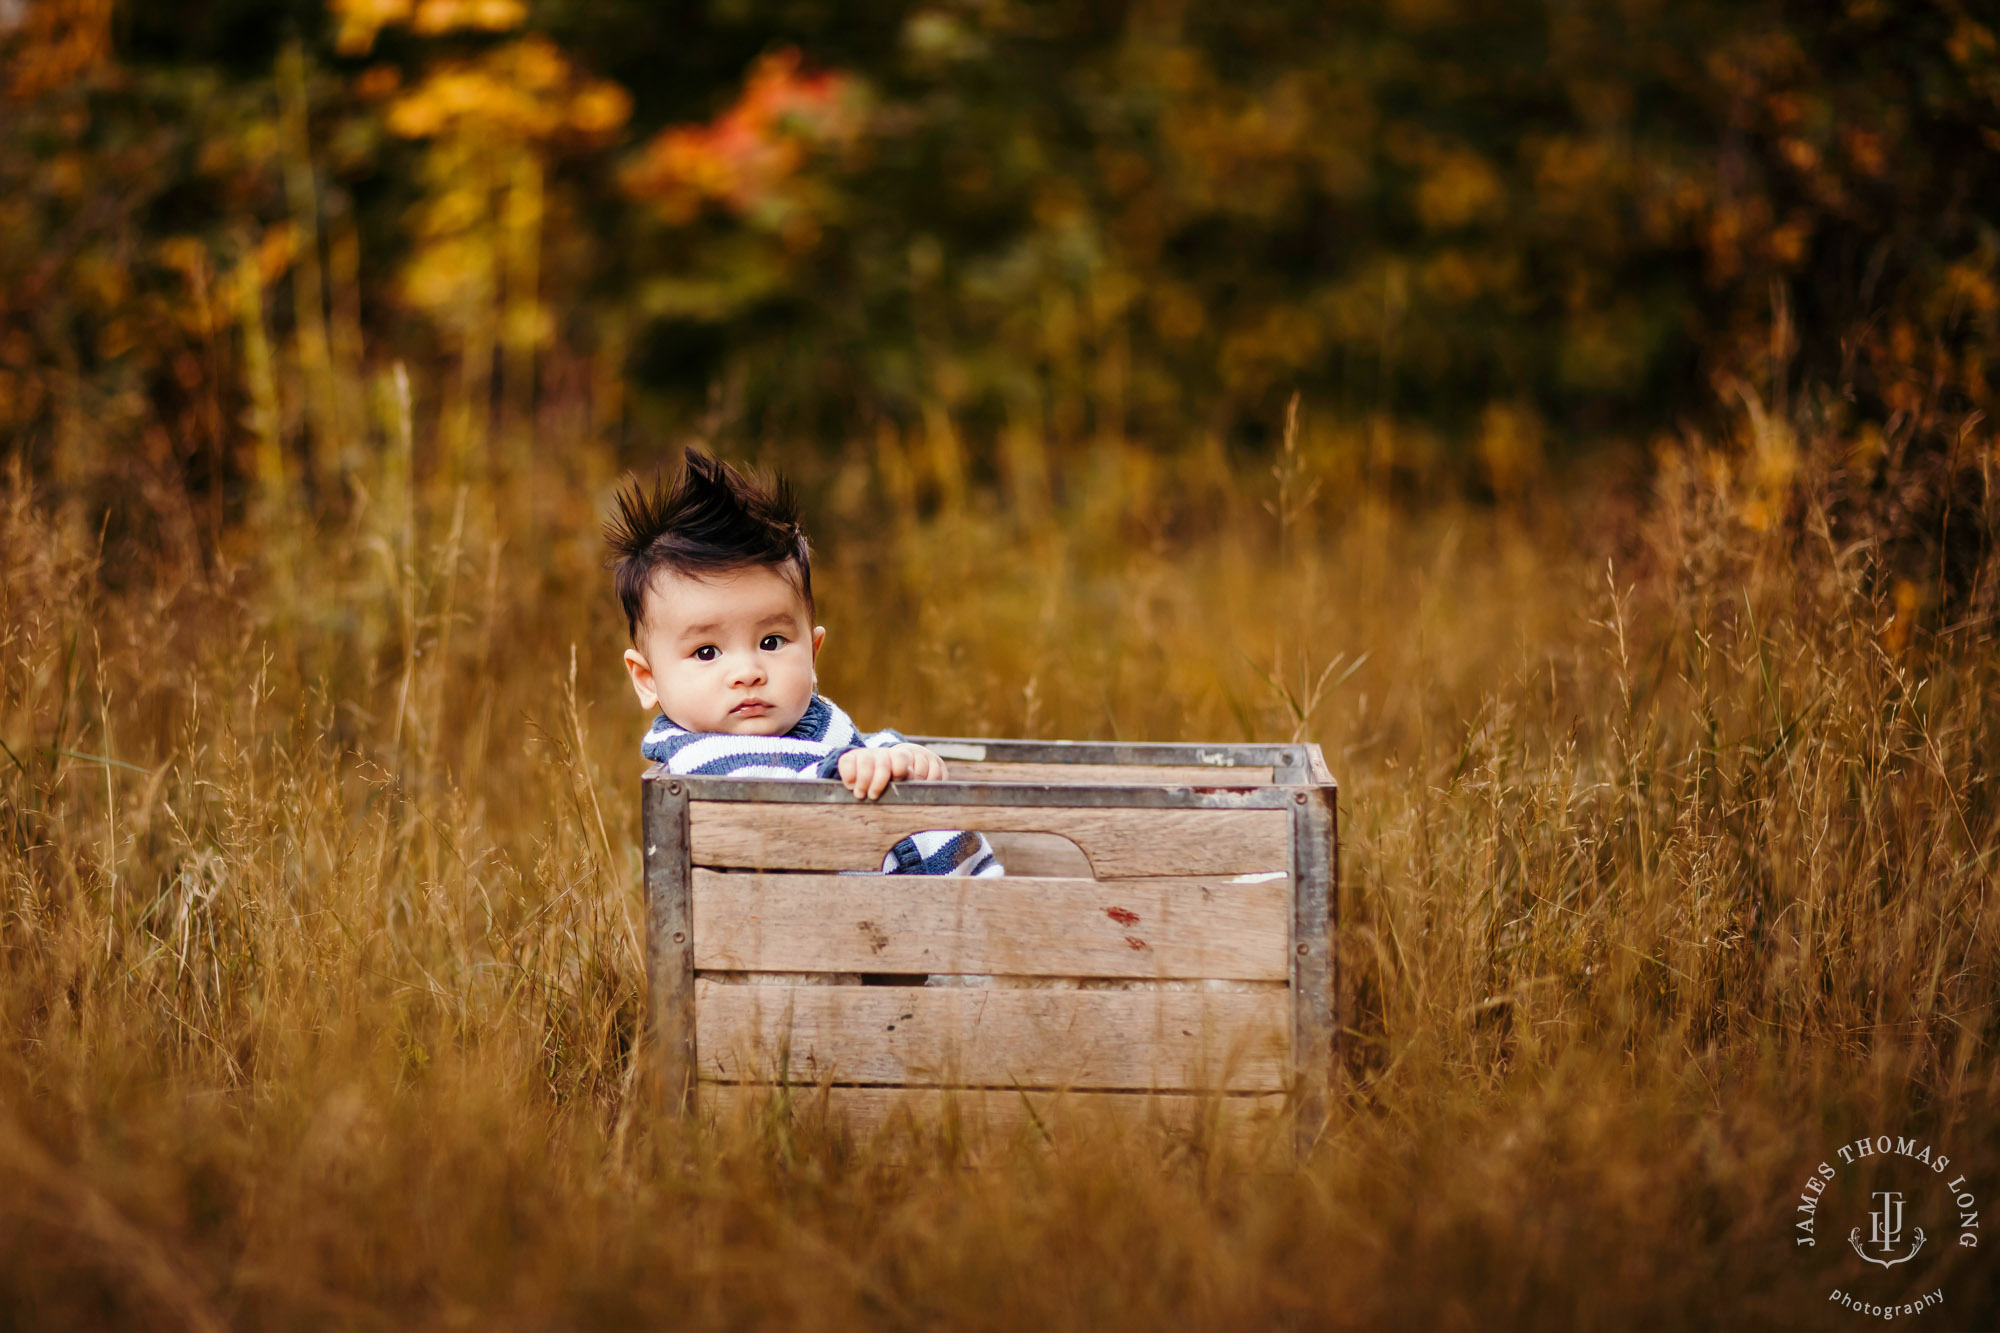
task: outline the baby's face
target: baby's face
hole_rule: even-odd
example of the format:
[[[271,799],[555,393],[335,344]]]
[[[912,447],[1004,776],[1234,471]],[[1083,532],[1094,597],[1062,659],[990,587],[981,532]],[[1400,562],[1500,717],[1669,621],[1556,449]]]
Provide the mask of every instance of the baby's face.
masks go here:
[[[661,569],[649,584],[636,645],[624,657],[640,702],[690,731],[777,736],[790,730],[804,714],[815,689],[814,665],[825,630],[812,625],[806,601],[783,573],[771,566],[751,565],[698,579]]]

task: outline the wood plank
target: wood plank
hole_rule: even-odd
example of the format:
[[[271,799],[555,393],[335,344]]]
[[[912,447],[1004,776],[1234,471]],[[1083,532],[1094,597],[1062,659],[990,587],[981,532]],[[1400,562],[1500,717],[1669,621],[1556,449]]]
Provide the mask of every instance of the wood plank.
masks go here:
[[[1298,867],[1291,933],[1293,937],[1291,991],[1293,1002],[1291,1044],[1299,1077],[1300,1099],[1296,1121],[1297,1151],[1304,1158],[1323,1129],[1336,1060],[1334,913],[1336,876],[1335,789],[1323,786],[1308,789],[1294,813],[1295,861]]]
[[[688,833],[688,801],[686,784],[678,781],[648,782],[643,788],[642,825],[647,912],[648,1021],[656,1067],[657,1095],[670,1112],[683,1112],[690,1106],[696,1060],[692,904]]]
[[[1287,1098],[1281,1093],[1221,1096],[1185,1094],[822,1086],[789,1088],[784,1107],[794,1121],[807,1124],[833,1122],[860,1139],[872,1139],[887,1131],[922,1131],[947,1128],[970,1137],[1063,1136],[1103,1130],[1118,1132],[1147,1129],[1177,1134],[1213,1133],[1239,1147],[1279,1132]],[[728,1123],[770,1113],[780,1092],[776,1085],[703,1083],[700,1090],[701,1113]]]
[[[1029,763],[955,760],[947,759],[948,779],[954,781],[1045,783],[1085,785],[1176,785],[1202,787],[1269,785],[1273,779],[1270,765],[1238,767],[1150,765],[1144,764],[1115,765],[1051,762]]]
[[[701,970],[789,972],[870,972],[1286,981],[1290,972],[1291,883],[1286,875],[1244,883],[1227,877],[1148,879],[1106,883],[1077,879],[922,879],[905,876],[798,874],[731,874],[694,871],[694,966]]]
[[[889,847],[912,832],[937,829],[1048,832],[1068,837],[1084,850],[1098,879],[1153,875],[1225,875],[1290,870],[1291,842],[1288,813],[1282,809],[1155,809],[1116,807],[1040,807],[863,803],[743,802],[703,800],[695,787],[690,830],[695,865],[807,870],[878,869]]]
[[[1076,763],[1114,765],[1142,764],[1209,767],[1278,766],[1303,768],[1305,747],[1301,744],[1240,743],[1106,742],[949,737],[914,735],[907,738],[933,749],[949,762],[955,759],[1017,763]]]
[[[1306,745],[1307,779],[1311,784],[1331,786],[1335,785],[1335,780],[1324,758],[1321,746],[1315,743]]]
[[[986,831],[988,841],[1008,876],[1091,879],[1093,874],[1089,859],[1075,843],[1059,835],[1046,833]]]
[[[738,1082],[774,1080],[783,1051],[786,1082],[1120,1089],[1279,1091],[1288,1073],[1290,994],[1280,987],[1253,991],[980,989],[870,986],[795,986],[723,983],[696,979],[697,1039],[704,1079]]]
[[[883,808],[902,806],[1001,807],[1023,809],[1283,810],[1293,805],[1296,785],[1177,786],[933,781],[910,780],[890,785],[873,804]],[[837,781],[766,777],[692,776],[672,779],[686,784],[692,800],[783,805],[854,805],[857,798]]]

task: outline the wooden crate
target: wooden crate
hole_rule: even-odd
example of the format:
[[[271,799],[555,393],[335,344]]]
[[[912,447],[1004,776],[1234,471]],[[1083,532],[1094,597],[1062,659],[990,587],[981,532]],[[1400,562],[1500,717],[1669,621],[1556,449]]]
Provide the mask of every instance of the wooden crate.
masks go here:
[[[1004,1121],[1051,1103],[1174,1118],[1207,1111],[1241,1122],[1290,1108],[1302,1150],[1320,1130],[1335,1053],[1336,788],[1316,745],[1116,744],[915,737],[947,759],[953,781],[895,783],[879,802],[861,803],[836,782],[674,776],[656,765],[642,783],[652,1028],[663,1094],[673,1108],[728,1107],[785,1083],[816,1085],[834,1110],[862,1129],[903,1114],[934,1115],[946,1101]],[[929,828],[984,831],[1009,869],[1006,877],[975,879],[870,874],[899,837]],[[981,978],[978,984],[924,986],[925,976]]]

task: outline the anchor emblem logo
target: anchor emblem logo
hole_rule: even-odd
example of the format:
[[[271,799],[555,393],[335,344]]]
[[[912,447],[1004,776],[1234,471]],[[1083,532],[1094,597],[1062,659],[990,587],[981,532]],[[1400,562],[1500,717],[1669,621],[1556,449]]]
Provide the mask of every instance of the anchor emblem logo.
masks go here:
[[[1871,1196],[1879,1201],[1879,1206],[1870,1212],[1871,1228],[1867,1246],[1881,1251],[1884,1256],[1891,1254],[1901,1241],[1903,1226],[1904,1198],[1899,1191],[1878,1191]],[[1897,1257],[1878,1257],[1867,1252],[1860,1237],[1860,1229],[1857,1225],[1850,1233],[1850,1243],[1857,1254],[1866,1262],[1888,1268],[1904,1263],[1913,1258],[1922,1247],[1926,1238],[1921,1226],[1913,1229],[1914,1241],[1907,1252]]]

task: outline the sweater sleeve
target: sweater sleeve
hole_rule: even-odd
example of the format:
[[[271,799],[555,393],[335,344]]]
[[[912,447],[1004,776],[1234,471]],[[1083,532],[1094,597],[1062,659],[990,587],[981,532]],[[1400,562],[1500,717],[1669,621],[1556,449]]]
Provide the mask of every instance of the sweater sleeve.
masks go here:
[[[865,747],[858,744],[851,744],[828,753],[821,761],[814,776],[821,779],[833,779],[838,777],[838,768],[841,757],[847,752]]]
[[[825,779],[837,778],[839,762],[842,756],[851,750],[869,748],[885,748],[905,742],[905,738],[901,733],[891,729],[885,729],[880,731],[863,735],[856,741],[840,747],[829,753],[821,762],[816,773],[817,777]]]

